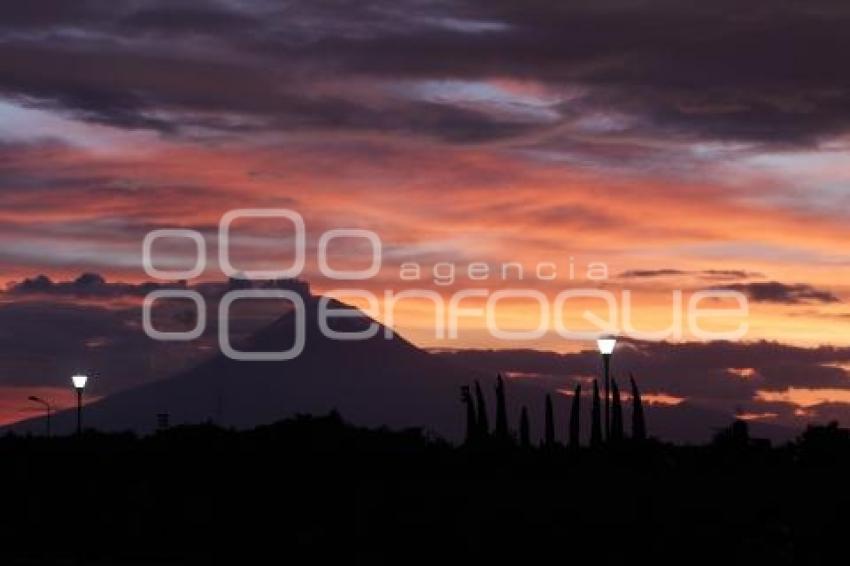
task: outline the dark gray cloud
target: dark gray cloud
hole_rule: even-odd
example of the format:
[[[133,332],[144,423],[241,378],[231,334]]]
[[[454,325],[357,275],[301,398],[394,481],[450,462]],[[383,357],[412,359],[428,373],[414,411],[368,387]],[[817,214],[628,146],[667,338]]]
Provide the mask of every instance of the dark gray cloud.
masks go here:
[[[241,12],[213,3],[204,4],[197,2],[190,3],[178,1],[165,4],[151,3],[149,8],[141,6],[139,10],[127,13],[118,20],[118,25],[132,31],[149,30],[154,33],[200,33],[204,34],[219,33],[250,33],[252,29],[262,28],[263,23],[261,19],[247,12]]]
[[[618,278],[649,278],[671,276],[682,276],[691,274],[693,272],[675,269],[656,269],[652,270],[629,270],[619,274]]]
[[[91,390],[94,395],[103,395],[166,376],[172,371],[195,363],[205,354],[200,343],[153,342],[142,332],[139,308],[110,308],[89,303],[84,305],[49,300],[31,300],[14,302],[0,302],[0,373],[2,385],[67,387],[70,374],[83,371],[97,377]]]
[[[4,385],[63,385],[70,373],[82,369],[106,377],[99,395],[167,376],[216,352],[217,300],[228,289],[254,285],[293,288],[293,282],[208,282],[191,286],[207,299],[207,330],[199,340],[189,343],[162,343],[149,339],[141,329],[140,293],[153,287],[149,284],[114,283],[92,273],[70,281],[54,282],[43,277],[28,278],[0,296],[0,373]],[[797,414],[798,406],[786,401],[763,400],[759,392],[782,394],[790,389],[850,389],[847,369],[850,365],[850,348],[826,346],[807,348],[765,341],[753,342],[669,343],[622,340],[613,360],[614,375],[623,380],[633,372],[646,394],[673,396],[705,408],[722,412],[778,413],[778,422],[799,425],[801,419],[821,418],[818,407],[806,407],[805,418]],[[523,374],[532,383],[543,388],[572,390],[576,383],[600,374],[601,365],[597,351],[589,350],[563,354],[530,350],[466,350],[437,353],[441,357],[487,374],[501,372]],[[231,329],[234,341],[247,336],[287,311],[266,303],[249,301],[232,312]],[[186,301],[162,301],[154,305],[154,326],[162,330],[184,330],[194,326],[196,313]],[[850,405],[834,404],[824,407],[832,418],[837,411],[850,419]],[[115,302],[119,296],[135,298],[136,302]]]
[[[191,285],[180,283],[166,285],[150,282],[136,284],[106,281],[100,274],[86,273],[73,280],[56,282],[45,276],[36,276],[11,285],[0,297],[0,385],[41,386],[65,385],[69,376],[76,371],[86,371],[101,377],[95,395],[107,394],[152,380],[163,378],[194,364],[216,351],[218,302],[224,293],[235,288],[284,288],[310,294],[306,283],[289,280],[251,282],[239,280],[202,282]],[[207,327],[201,337],[191,342],[161,342],[150,339],[142,329],[141,299],[149,292],[163,288],[191,289],[199,292],[206,300]],[[287,304],[264,301],[240,301],[232,307],[229,330],[234,341],[244,338],[287,312]],[[197,314],[194,305],[184,299],[159,299],[152,306],[152,325],[162,331],[187,331],[195,326]]]
[[[767,341],[734,343],[730,342],[692,343],[641,342],[623,341],[617,351],[615,373],[633,372],[647,382],[648,390],[687,397],[695,396],[706,397],[725,396],[723,381],[734,391],[748,395],[757,389],[782,390],[792,385],[800,387],[829,387],[848,388],[847,373],[834,365],[850,362],[850,348],[821,347],[817,348],[803,348]],[[442,354],[463,363],[489,371],[511,371],[536,374],[562,379],[598,375],[601,365],[598,353],[594,350],[565,354],[532,350],[462,350]],[[755,370],[755,377],[745,380],[730,369],[749,368]]]
[[[334,69],[325,67],[325,58],[282,50],[274,58],[241,52],[224,37],[220,48],[234,51],[223,57],[219,54],[199,55],[197,45],[177,43],[166,53],[151,39],[140,40],[140,44],[125,44],[118,35],[98,36],[94,39],[45,38],[4,41],[0,35],[0,92],[19,102],[70,113],[76,117],[121,128],[154,130],[166,135],[196,135],[198,131],[245,134],[310,129],[401,132],[433,135],[455,142],[470,142],[510,137],[529,132],[532,125],[448,104],[368,93],[375,101],[354,100],[342,87],[338,91],[318,90],[316,84]],[[174,33],[169,26],[160,33]],[[181,47],[192,54],[181,53]]]
[[[613,372],[621,380],[633,373],[646,394],[661,394],[681,398],[700,406],[725,412],[777,412],[787,425],[799,418],[794,412],[798,407],[792,403],[760,400],[758,392],[786,392],[789,388],[850,390],[847,371],[843,368],[850,362],[850,348],[819,347],[805,348],[765,341],[742,343],[721,342],[701,343],[631,342],[623,342],[614,357]],[[525,374],[553,388],[572,389],[578,381],[600,375],[601,363],[598,353],[592,350],[563,354],[530,350],[462,350],[437,354],[457,363],[491,373],[499,372]],[[850,420],[850,404],[836,404],[841,408],[842,420]],[[825,420],[814,407],[809,409],[808,418]]]
[[[850,46],[846,30],[850,17],[847,5],[836,1],[777,4],[766,0],[701,4],[668,0],[580,3],[540,0],[520,3],[504,0],[329,2],[128,2],[36,0],[0,5],[0,93],[27,103],[45,105],[120,127],[153,129],[173,136],[194,129],[256,131],[322,128],[411,132],[459,142],[477,142],[535,134],[540,139],[556,133],[567,148],[590,135],[599,144],[649,136],[670,142],[714,140],[786,145],[814,144],[850,129],[850,79],[838,62]],[[404,98],[383,92],[381,82],[429,80],[483,81],[496,78],[539,82],[564,99],[548,109],[557,115],[551,120],[528,120],[456,101]],[[594,126],[579,123],[586,116],[598,116]],[[344,85],[370,85],[364,93]]]
[[[165,288],[186,288],[185,283],[181,284],[167,285],[151,282],[136,284],[108,282],[100,275],[95,273],[85,273],[71,281],[55,282],[45,275],[41,275],[18,282],[10,284],[6,291],[7,295],[14,297],[29,296],[65,296],[85,298],[99,298],[103,299],[136,296],[143,296],[155,290]]]
[[[706,278],[725,279],[744,279],[754,277],[764,277],[764,274],[757,272],[741,270],[717,269],[701,270],[700,275]]]
[[[622,279],[638,279],[664,277],[692,276],[707,279],[745,279],[753,277],[764,277],[761,273],[742,270],[720,269],[694,270],[685,270],[669,268],[664,268],[660,269],[636,270],[624,271],[617,276]]]
[[[272,280],[252,281],[233,279],[221,282],[199,282],[190,286],[184,281],[173,283],[144,282],[140,283],[108,282],[102,275],[95,273],[84,273],[72,280],[55,282],[46,275],[40,275],[10,284],[6,290],[6,297],[14,299],[38,297],[60,296],[91,299],[107,299],[137,297],[142,297],[153,291],[163,289],[190,289],[198,292],[203,296],[212,298],[219,297],[228,291],[234,289],[290,289],[299,291],[306,295],[310,294],[309,285],[299,280]]]
[[[807,303],[814,303],[827,304],[841,302],[839,298],[830,291],[819,289],[807,284],[789,284],[773,281],[759,282],[743,283],[726,285],[720,289],[737,291],[745,294],[751,300],[755,302],[787,304],[791,305]]]

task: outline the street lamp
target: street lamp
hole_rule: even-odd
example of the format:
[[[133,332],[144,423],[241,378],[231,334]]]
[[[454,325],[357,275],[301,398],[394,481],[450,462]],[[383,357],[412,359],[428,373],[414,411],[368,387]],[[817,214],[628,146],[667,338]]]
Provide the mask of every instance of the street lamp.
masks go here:
[[[77,435],[80,436],[82,431],[81,419],[82,415],[82,399],[83,391],[86,385],[88,378],[85,374],[74,374],[72,378],[73,385],[77,393]]]
[[[51,434],[51,416],[52,408],[50,404],[46,401],[36,396],[29,396],[28,398],[29,400],[40,404],[44,406],[46,411],[46,430],[47,438],[50,438]]]
[[[617,342],[616,337],[610,336],[602,336],[597,341],[597,345],[603,359],[604,369],[604,392],[605,396],[604,405],[604,425],[605,439],[610,441],[610,359]]]

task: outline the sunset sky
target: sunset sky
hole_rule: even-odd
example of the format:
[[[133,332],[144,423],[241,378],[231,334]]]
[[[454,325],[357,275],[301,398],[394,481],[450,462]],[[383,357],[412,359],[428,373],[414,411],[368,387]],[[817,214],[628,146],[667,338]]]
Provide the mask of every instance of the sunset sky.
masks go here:
[[[31,416],[24,400],[34,390],[68,402],[67,376],[82,364],[102,373],[100,395],[156,378],[201,356],[209,344],[152,346],[140,331],[143,236],[156,228],[190,228],[204,234],[210,264],[196,283],[224,281],[217,259],[218,222],[224,213],[235,208],[287,208],[300,212],[307,226],[307,265],[302,277],[319,293],[341,286],[318,274],[315,249],[322,232],[337,227],[376,231],[383,243],[382,269],[375,279],[344,284],[378,293],[421,287],[448,297],[463,289],[532,288],[551,298],[564,289],[593,288],[633,292],[633,325],[648,331],[670,325],[675,290],[731,289],[749,297],[748,334],[740,344],[699,344],[691,336],[658,345],[636,341],[630,349],[659,403],[684,399],[781,423],[850,416],[850,76],[842,62],[850,46],[850,5],[836,1],[795,2],[565,1],[456,0],[140,2],[38,0],[0,4],[0,281],[8,290],[0,296],[0,422]],[[399,332],[425,348],[530,349],[557,352],[563,365],[533,371],[514,359],[503,367],[558,380],[586,371],[580,355],[593,344],[560,339],[553,331],[534,342],[509,343],[490,338],[481,319],[465,318],[456,341],[435,338],[431,305],[410,302],[398,314]],[[233,260],[242,269],[272,268],[291,259],[292,233],[285,224],[242,221],[234,226]],[[172,240],[157,248],[157,266],[177,270],[193,264],[192,245]],[[536,327],[534,303],[517,301],[501,305],[498,318],[507,327]],[[336,267],[368,265],[368,249],[340,240],[331,255]],[[447,261],[459,267],[453,285],[439,285],[430,269]],[[472,282],[462,270],[476,262],[494,266],[491,279]],[[407,261],[423,266],[422,282],[403,281],[398,270]],[[504,262],[526,266],[526,279],[500,277]],[[553,281],[530,276],[541,261],[558,266]],[[603,281],[587,280],[586,268],[604,262],[610,275]],[[103,276],[68,285],[84,272]],[[42,274],[53,282],[24,284]]]

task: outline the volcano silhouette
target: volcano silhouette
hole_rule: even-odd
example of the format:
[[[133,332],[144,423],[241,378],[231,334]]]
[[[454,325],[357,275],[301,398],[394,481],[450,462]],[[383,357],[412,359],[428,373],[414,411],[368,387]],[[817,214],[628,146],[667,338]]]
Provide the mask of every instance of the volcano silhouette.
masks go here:
[[[212,422],[221,426],[246,429],[301,414],[322,415],[337,410],[347,422],[364,427],[423,428],[453,442],[462,439],[466,419],[459,397],[460,387],[480,379],[492,418],[495,405],[492,386],[496,377],[456,361],[451,353],[428,353],[394,333],[387,339],[385,327],[354,308],[332,300],[329,306],[355,310],[358,316],[332,319],[330,327],[337,332],[356,333],[375,323],[379,328],[375,336],[366,340],[346,341],[327,338],[318,328],[318,298],[305,294],[305,348],[299,356],[289,361],[235,361],[220,353],[189,370],[164,379],[121,391],[84,407],[84,427],[105,431],[151,432],[157,427],[159,414],[168,414],[170,425]],[[676,442],[708,442],[713,432],[731,422],[733,415],[686,403],[671,407],[649,405],[645,408],[651,433]],[[510,426],[517,424],[521,406],[530,408],[533,439],[542,437],[542,400],[551,390],[544,381],[523,379],[509,381],[507,405]],[[233,345],[244,352],[278,352],[290,349],[295,339],[295,316],[290,312]],[[782,442],[792,436],[794,430],[764,423],[752,423],[752,433]],[[53,430],[58,434],[71,434],[76,428],[76,411],[67,409],[53,415]],[[4,431],[42,434],[46,426],[42,416],[8,425]],[[559,395],[555,397],[557,436],[564,436],[568,399]],[[589,412],[584,410],[582,428],[585,442],[589,424]]]
[[[84,427],[107,431],[132,430],[141,433],[151,432],[157,426],[157,415],[167,413],[171,425],[208,422],[230,427],[247,428],[299,414],[324,414],[337,409],[348,422],[368,427],[387,426],[393,428],[423,427],[447,438],[458,438],[462,433],[463,421],[458,400],[459,386],[477,378],[473,371],[460,367],[416,347],[396,334],[385,338],[385,327],[357,311],[360,316],[332,319],[329,326],[337,332],[358,332],[375,323],[380,329],[375,336],[366,340],[346,341],[326,338],[318,326],[318,299],[311,297],[306,299],[305,346],[299,357],[286,361],[237,361],[220,354],[189,370],[172,377],[120,392],[86,406],[84,410]],[[294,342],[295,330],[294,314],[288,313],[234,346],[240,351],[275,352],[288,350]],[[72,432],[75,425],[75,411],[58,412],[54,417],[54,428],[59,434]],[[10,430],[42,432],[40,418],[11,425]],[[331,308],[352,308],[332,300]]]

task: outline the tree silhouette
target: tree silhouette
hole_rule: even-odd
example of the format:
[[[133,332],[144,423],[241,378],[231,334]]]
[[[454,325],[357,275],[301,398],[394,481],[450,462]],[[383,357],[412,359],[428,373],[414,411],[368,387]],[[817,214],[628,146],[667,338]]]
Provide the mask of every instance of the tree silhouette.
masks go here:
[[[528,449],[531,447],[529,419],[527,409],[524,405],[521,410],[520,424],[519,428],[520,434],[520,444],[523,449]]]
[[[593,387],[592,417],[591,432],[591,447],[599,447],[602,443],[601,403],[598,384],[597,380],[594,380]]]
[[[569,431],[569,443],[572,448],[578,448],[580,445],[580,410],[581,402],[580,398],[581,394],[581,384],[577,384],[575,388],[571,407]]]
[[[624,429],[622,408],[620,394],[616,380],[612,378],[611,382],[612,388],[612,417],[611,440],[613,442],[618,443],[622,441],[624,437]]]
[[[555,445],[555,434],[554,415],[551,395],[547,393],[545,403],[545,431],[544,446],[549,449],[553,448]]]
[[[484,439],[489,435],[489,424],[485,399],[478,380],[476,380],[475,383],[476,410],[477,418],[477,429],[479,438]]]
[[[497,374],[496,393],[497,404],[496,413],[495,436],[498,441],[504,443],[509,442],[509,437],[504,383],[501,375]]]
[[[653,559],[652,542],[662,539],[677,556],[692,556],[694,547],[714,564],[727,556],[760,557],[765,564],[819,563],[841,551],[848,499],[843,483],[850,472],[850,431],[836,424],[808,428],[799,440],[773,447],[767,440],[751,437],[743,420],[721,432],[714,445],[645,444],[610,455],[598,447],[589,455],[537,448],[539,438],[529,437],[530,408],[519,405],[512,427],[525,448],[495,457],[460,448],[422,429],[366,428],[349,424],[337,413],[321,416],[302,415],[249,430],[204,425],[178,425],[145,437],[127,433],[89,433],[81,439],[0,434],[0,481],[15,488],[10,500],[27,511],[5,520],[0,564],[161,564],[190,554],[199,563],[260,563],[260,553],[275,552],[264,543],[315,553],[320,562],[344,563],[350,544],[327,556],[328,540],[344,540],[363,547],[365,555],[406,556],[417,541],[428,541],[413,562],[431,563],[451,555],[470,563],[500,563],[505,556],[520,559],[562,546],[566,523],[583,543],[570,550],[574,562],[610,563]],[[358,507],[357,529],[353,533],[349,519],[352,496],[365,485],[368,505]],[[467,387],[448,391],[450,403],[475,403],[472,379]],[[96,552],[76,551],[79,538],[91,530],[100,536]],[[496,536],[498,543],[468,546],[467,538],[447,532],[447,525],[461,534],[470,530],[475,537]],[[639,479],[640,486],[611,491],[612,480],[627,473]],[[533,489],[535,482],[566,478],[562,489]],[[596,481],[617,501],[597,503]],[[228,533],[223,544],[206,545],[211,533]],[[66,484],[85,484],[85,502]],[[64,463],[69,482],[52,481]],[[268,509],[284,510],[268,522]],[[647,521],[647,501],[652,500],[652,521]],[[140,487],[158,498],[140,497]],[[42,539],[63,543],[43,545]],[[173,467],[179,474],[161,473]],[[374,481],[391,475],[394,481]]]
[[[647,435],[645,421],[644,412],[640,392],[633,375],[630,375],[630,379],[632,391],[632,401],[633,405],[632,418],[632,436],[634,440],[641,441],[645,440]]]
[[[712,442],[716,446],[723,446],[735,448],[747,448],[750,443],[749,424],[745,421],[737,418],[731,425],[716,432]]]
[[[477,436],[477,425],[476,412],[469,385],[461,386],[461,399],[465,406],[466,410],[466,428],[465,443],[468,445],[473,443]]]

